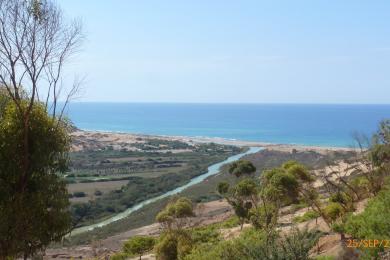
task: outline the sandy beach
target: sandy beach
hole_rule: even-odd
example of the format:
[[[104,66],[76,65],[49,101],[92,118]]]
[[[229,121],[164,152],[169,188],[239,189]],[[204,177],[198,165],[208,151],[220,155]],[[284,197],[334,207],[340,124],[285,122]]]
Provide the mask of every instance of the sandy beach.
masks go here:
[[[250,147],[262,147],[266,149],[279,151],[290,152],[295,149],[297,151],[315,151],[321,153],[326,153],[332,151],[352,151],[357,150],[357,148],[351,147],[338,147],[301,145],[295,144],[283,144],[254,141],[233,140],[221,138],[201,137],[174,136],[150,135],[114,132],[94,131],[76,130],[71,135],[73,139],[72,150],[75,151],[80,151],[86,149],[102,149],[105,147],[110,146],[114,149],[138,150],[133,145],[137,143],[143,143],[149,139],[157,139],[171,141],[179,141],[194,145],[198,143],[214,143],[226,145],[231,145],[243,147],[245,146]],[[171,152],[184,152],[181,150],[168,150]]]

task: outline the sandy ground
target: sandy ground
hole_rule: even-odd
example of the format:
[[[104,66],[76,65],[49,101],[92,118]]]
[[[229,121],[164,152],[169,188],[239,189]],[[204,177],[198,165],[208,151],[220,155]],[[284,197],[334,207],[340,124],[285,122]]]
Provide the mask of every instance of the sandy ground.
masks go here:
[[[263,142],[247,141],[235,140],[219,138],[195,137],[175,136],[147,135],[127,133],[106,132],[96,131],[89,131],[77,130],[72,133],[73,140],[72,151],[80,151],[86,149],[100,149],[104,147],[111,146],[115,149],[119,149],[138,150],[131,144],[138,143],[143,143],[148,139],[156,139],[176,141],[181,141],[189,144],[204,143],[209,143],[211,142],[219,144],[242,146],[264,147],[271,150],[286,151],[290,152],[293,148],[299,151],[316,151],[322,153],[326,153],[330,151],[347,151],[356,150],[355,148],[345,147],[330,147],[310,146],[287,144],[279,144]],[[169,150],[172,152],[184,152],[182,151],[175,151]]]

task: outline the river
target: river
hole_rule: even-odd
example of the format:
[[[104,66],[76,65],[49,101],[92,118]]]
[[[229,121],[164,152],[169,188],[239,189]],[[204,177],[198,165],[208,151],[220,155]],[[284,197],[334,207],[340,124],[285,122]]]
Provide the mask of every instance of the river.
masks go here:
[[[233,162],[241,158],[246,155],[256,153],[264,148],[258,147],[250,147],[248,151],[232,156],[221,162],[212,165],[208,167],[208,171],[203,174],[193,178],[186,184],[182,186],[176,188],[163,194],[150,199],[144,201],[116,215],[98,223],[91,225],[78,228],[72,231],[71,235],[75,235],[90,231],[96,228],[100,228],[114,222],[124,218],[128,216],[132,213],[142,208],[147,205],[156,201],[181,192],[189,187],[199,183],[203,181],[207,178],[213,175],[218,174],[221,166],[225,164]]]

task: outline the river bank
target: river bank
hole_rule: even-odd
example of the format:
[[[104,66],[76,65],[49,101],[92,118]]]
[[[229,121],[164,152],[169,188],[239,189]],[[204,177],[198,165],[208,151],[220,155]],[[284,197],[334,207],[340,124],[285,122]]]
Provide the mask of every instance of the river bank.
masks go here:
[[[155,197],[144,201],[116,215],[98,223],[91,225],[78,228],[72,231],[71,236],[94,230],[96,228],[100,228],[105,226],[109,224],[127,217],[134,212],[144,207],[144,206],[167,197],[178,194],[188,188],[203,181],[207,178],[218,173],[219,173],[220,168],[224,165],[238,160],[244,156],[255,153],[263,149],[259,147],[250,147],[248,151],[235,155],[234,155],[223,161],[212,165],[208,167],[207,172],[191,179],[188,183],[165,193],[161,195]]]

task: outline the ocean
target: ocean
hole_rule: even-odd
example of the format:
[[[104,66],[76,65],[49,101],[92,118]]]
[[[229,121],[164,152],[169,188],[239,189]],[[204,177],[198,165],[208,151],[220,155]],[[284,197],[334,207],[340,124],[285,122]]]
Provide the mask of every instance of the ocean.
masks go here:
[[[66,114],[78,128],[87,130],[111,131],[143,134],[187,136],[194,137],[216,137],[228,139],[277,143],[342,147],[349,147],[354,145],[353,133],[357,133],[371,136],[376,130],[379,122],[384,119],[390,119],[390,105],[326,105],[292,104],[187,104],[155,103],[83,103],[71,103],[67,109]]]

